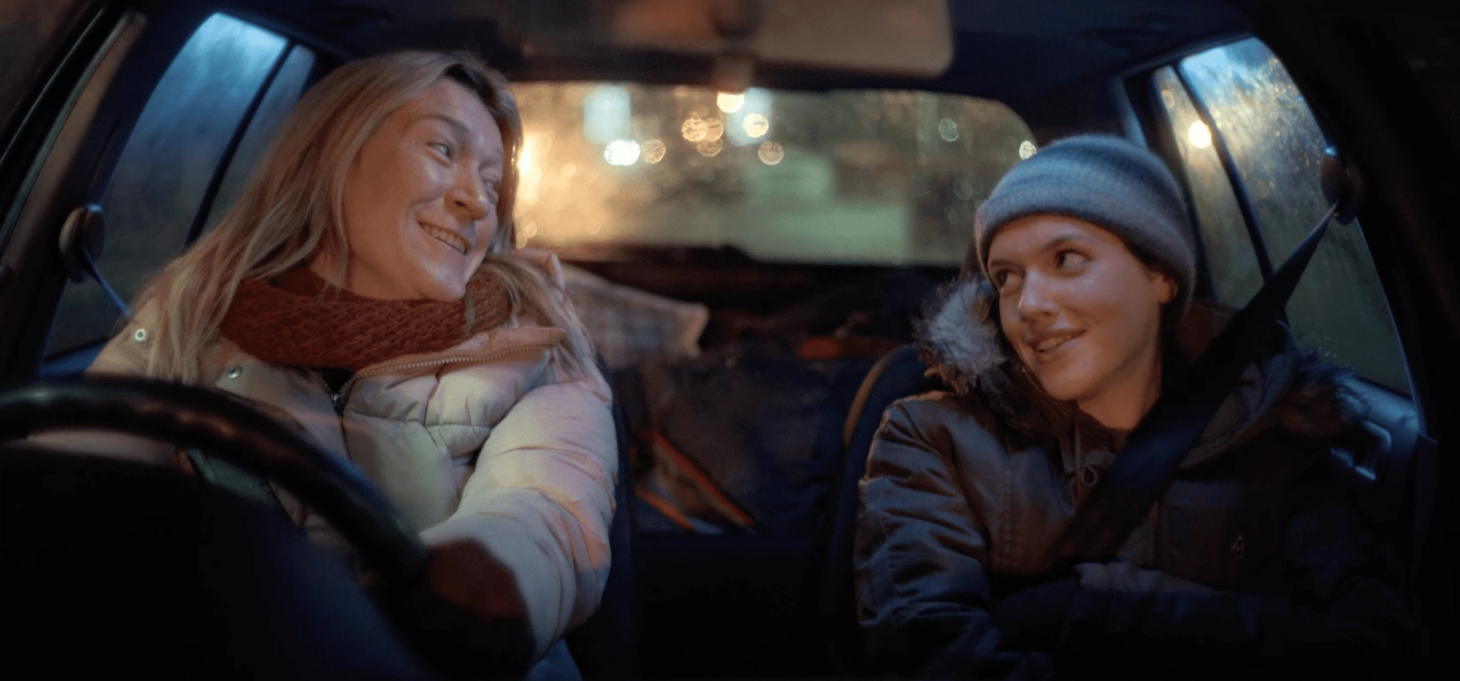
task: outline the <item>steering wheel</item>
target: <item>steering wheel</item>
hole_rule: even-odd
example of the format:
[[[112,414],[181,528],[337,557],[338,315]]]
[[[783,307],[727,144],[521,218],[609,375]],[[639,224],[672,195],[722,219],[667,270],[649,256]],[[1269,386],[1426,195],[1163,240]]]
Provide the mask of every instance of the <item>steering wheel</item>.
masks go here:
[[[435,671],[446,676],[513,676],[525,673],[531,661],[531,632],[520,618],[488,622],[435,596],[427,584],[428,550],[411,526],[377,486],[347,462],[316,447],[274,419],[218,391],[175,383],[125,377],[81,377],[36,381],[0,391],[0,442],[25,436],[30,431],[64,428],[100,429],[150,438],[198,449],[250,473],[275,482],[325,518],[354,549],[375,580],[373,590],[385,599],[386,612]]]
[[[219,392],[183,384],[124,377],[81,377],[33,382],[0,392],[0,440],[20,438],[30,431],[55,428],[104,429],[194,447],[253,474],[275,481],[325,518],[353,546],[367,567],[375,572],[385,593],[402,592],[419,583],[425,571],[428,551],[409,524],[378,487],[347,462],[316,447],[274,419]]]

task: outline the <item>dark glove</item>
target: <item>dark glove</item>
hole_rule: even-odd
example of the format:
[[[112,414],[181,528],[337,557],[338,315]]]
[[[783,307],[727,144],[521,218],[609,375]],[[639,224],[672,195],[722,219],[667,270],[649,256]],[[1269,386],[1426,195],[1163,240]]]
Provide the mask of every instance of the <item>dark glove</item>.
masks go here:
[[[535,638],[526,614],[526,608],[512,572],[477,542],[464,539],[431,547],[423,582],[395,602],[397,621],[428,664],[448,676],[465,678],[520,677],[530,668],[536,648]]]
[[[1024,651],[1049,651],[1059,642],[1078,587],[1078,578],[1069,577],[1019,591],[1001,600],[990,609],[990,615],[995,628],[999,631],[1005,648]]]

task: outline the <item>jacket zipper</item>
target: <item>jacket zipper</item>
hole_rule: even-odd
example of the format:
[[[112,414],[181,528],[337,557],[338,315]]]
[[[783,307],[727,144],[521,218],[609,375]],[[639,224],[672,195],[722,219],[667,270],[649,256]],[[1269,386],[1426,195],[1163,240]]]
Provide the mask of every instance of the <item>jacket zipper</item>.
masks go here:
[[[328,383],[319,372],[312,368],[305,371],[308,375],[327,395],[337,415],[342,415],[342,403],[340,399],[343,393],[332,390]]]

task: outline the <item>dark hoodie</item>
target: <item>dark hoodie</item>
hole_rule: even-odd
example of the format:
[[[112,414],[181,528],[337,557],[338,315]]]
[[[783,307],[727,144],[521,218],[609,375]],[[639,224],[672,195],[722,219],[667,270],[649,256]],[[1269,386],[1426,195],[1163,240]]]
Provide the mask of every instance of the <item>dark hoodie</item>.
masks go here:
[[[1351,506],[1348,492],[1330,476],[1331,448],[1364,447],[1371,441],[1357,405],[1345,397],[1346,374],[1296,348],[1287,332],[1277,328],[1185,459],[1175,481],[1120,550],[1116,563],[1081,563],[1072,573],[1055,571],[1054,541],[1125,442],[1073,406],[1049,399],[1015,359],[996,327],[992,290],[975,277],[951,286],[929,310],[920,338],[923,358],[950,389],[902,400],[889,407],[868,458],[855,556],[859,613],[872,660],[884,671],[936,676],[1042,678],[1061,670],[1095,675],[1112,672],[1227,676],[1298,660],[1303,672],[1314,672],[1314,659],[1348,666],[1390,649],[1409,629],[1402,601],[1389,586],[1390,566]],[[1184,356],[1198,353],[1226,320],[1224,310],[1198,301],[1176,331]]]

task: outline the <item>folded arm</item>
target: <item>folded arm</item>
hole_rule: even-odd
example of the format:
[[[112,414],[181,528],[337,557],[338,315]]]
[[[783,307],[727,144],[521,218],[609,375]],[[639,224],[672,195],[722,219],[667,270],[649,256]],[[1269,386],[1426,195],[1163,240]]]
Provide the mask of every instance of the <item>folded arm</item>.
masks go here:
[[[866,477],[861,484],[861,512],[856,553],[856,576],[860,618],[873,663],[888,671],[946,676],[976,676],[982,678],[1042,678],[1051,673],[1046,657],[1007,650],[990,614],[990,587],[984,568],[989,546],[983,525],[959,484],[947,427],[941,424],[925,430],[908,409],[928,408],[926,404],[899,402],[891,407],[870,451]]]
[[[1210,667],[1263,659],[1262,666],[1282,666],[1283,660],[1310,670],[1320,665],[1338,672],[1353,672],[1358,664],[1383,664],[1401,659],[1414,636],[1414,623],[1401,596],[1392,555],[1368,527],[1350,492],[1328,477],[1326,459],[1317,456],[1311,469],[1289,483],[1287,498],[1303,500],[1300,507],[1291,507],[1281,551],[1262,565],[1236,590],[1219,589],[1127,562],[1083,563],[1067,579],[1068,609],[1050,612],[1045,626],[1064,632],[1058,655],[1087,662],[1089,653],[1099,656],[1124,649],[1126,659],[1188,667],[1199,662]]]
[[[1078,586],[1071,600],[1066,627],[1068,644],[1079,646],[1081,636],[1107,640],[1112,633],[1164,647],[1179,644],[1192,654],[1307,659],[1337,665],[1396,658],[1414,637],[1414,623],[1398,590],[1391,584],[1372,534],[1363,531],[1357,511],[1340,496],[1297,514],[1289,528],[1283,553],[1264,569],[1263,576],[1239,591],[1217,589],[1125,562],[1082,564],[1076,567]]]
[[[546,385],[527,392],[492,431],[463,490],[460,506],[450,518],[422,532],[423,540],[437,547],[465,541],[481,546],[511,574],[521,596],[539,656],[570,628],[583,621],[596,610],[610,566],[608,533],[614,508],[613,493],[617,468],[616,438],[608,404],[588,381]],[[482,612],[492,612],[493,603],[481,603]]]

